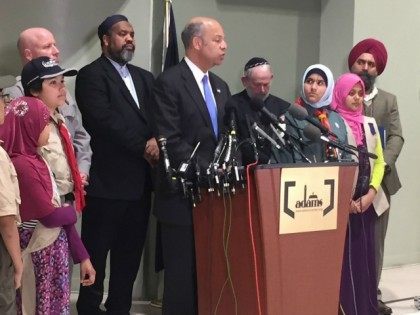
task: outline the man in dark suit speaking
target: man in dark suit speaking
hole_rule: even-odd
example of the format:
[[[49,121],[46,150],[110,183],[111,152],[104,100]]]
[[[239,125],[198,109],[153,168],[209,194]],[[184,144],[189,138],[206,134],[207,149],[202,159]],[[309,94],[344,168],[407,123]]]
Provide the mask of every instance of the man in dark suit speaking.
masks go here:
[[[172,167],[177,168],[181,162],[188,159],[197,143],[201,143],[197,153],[197,160],[202,169],[207,168],[213,156],[222,129],[222,120],[224,113],[224,105],[230,95],[228,86],[221,78],[208,71],[213,67],[223,62],[227,47],[223,29],[219,22],[211,18],[201,17],[195,17],[188,22],[181,35],[185,50],[185,58],[178,64],[162,73],[158,78],[153,89],[153,104],[152,108],[158,135],[164,136],[167,140],[167,150]],[[197,313],[194,242],[192,220],[192,210],[189,203],[179,191],[170,192],[165,185],[165,174],[163,163],[161,163],[156,191],[156,201],[155,214],[161,224],[163,255],[165,271],[163,306],[163,314],[188,315]]]
[[[90,177],[90,184],[87,189],[87,205],[82,216],[82,239],[91,257],[92,262],[97,272],[96,283],[90,287],[81,287],[77,306],[79,314],[102,314],[99,308],[103,295],[103,285],[107,255],[110,251],[110,271],[108,297],[105,304],[108,314],[128,314],[131,306],[133,284],[137,275],[147,228],[150,205],[151,186],[150,167],[158,161],[159,150],[153,137],[150,119],[147,111],[153,80],[152,73],[128,63],[131,59],[135,49],[134,30],[124,15],[114,15],[105,19],[97,29],[101,44],[102,56],[80,70],[76,82],[76,99],[82,113],[84,126],[91,136],[91,145],[93,153]]]

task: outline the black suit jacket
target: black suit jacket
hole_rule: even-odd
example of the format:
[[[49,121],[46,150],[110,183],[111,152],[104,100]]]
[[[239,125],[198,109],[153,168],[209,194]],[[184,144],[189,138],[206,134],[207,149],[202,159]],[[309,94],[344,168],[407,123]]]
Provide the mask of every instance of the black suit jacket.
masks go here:
[[[206,169],[212,159],[218,140],[214,135],[210,117],[203,97],[193,75],[186,62],[182,60],[178,65],[172,67],[165,71],[157,78],[153,90],[152,111],[156,125],[156,135],[167,137],[167,149],[172,168],[177,169],[180,163],[187,160],[190,156],[196,144],[200,141],[200,145],[197,155],[198,162],[202,170]],[[191,209],[188,203],[179,192],[169,192],[162,162],[160,164],[157,178],[155,215],[162,221],[169,223],[185,225],[191,224]],[[209,78],[217,105],[219,134],[223,131],[224,104],[230,96],[228,85],[220,78],[209,71]]]
[[[126,200],[139,200],[144,190],[151,188],[150,170],[149,166],[143,155],[146,143],[153,135],[149,114],[147,110],[149,106],[151,91],[154,79],[151,73],[138,67],[128,64],[128,68],[134,83],[140,105],[139,109],[119,73],[106,57],[103,55],[79,71],[76,81],[76,99],[83,117],[83,125],[91,136],[91,146],[93,153],[90,174],[90,183],[86,190],[89,196],[104,198]]]

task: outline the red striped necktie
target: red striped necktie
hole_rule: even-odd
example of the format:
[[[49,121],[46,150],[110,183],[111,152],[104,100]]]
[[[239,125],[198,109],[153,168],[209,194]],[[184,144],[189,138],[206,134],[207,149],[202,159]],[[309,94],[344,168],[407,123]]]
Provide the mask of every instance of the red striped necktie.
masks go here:
[[[70,169],[74,185],[75,207],[78,212],[82,212],[82,211],[85,206],[84,190],[81,178],[76,159],[74,148],[71,141],[69,133],[66,127],[60,119],[57,125],[63,146],[64,152],[65,152]]]

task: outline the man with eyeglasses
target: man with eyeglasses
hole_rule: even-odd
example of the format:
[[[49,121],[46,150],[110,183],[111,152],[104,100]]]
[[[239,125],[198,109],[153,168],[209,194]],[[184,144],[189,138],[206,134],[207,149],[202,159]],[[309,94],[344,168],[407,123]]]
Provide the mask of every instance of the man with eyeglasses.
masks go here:
[[[1,281],[0,288],[0,314],[7,315],[16,314],[15,300],[16,292],[15,290],[20,287],[23,267],[19,242],[19,236],[16,223],[19,219],[19,189],[15,170],[11,161],[4,149],[1,146],[2,142],[0,138],[0,277]],[[13,76],[0,76],[0,128],[4,121],[5,115],[5,107],[10,102],[10,98],[8,94],[4,93],[3,89],[12,85],[16,82]]]
[[[388,201],[390,204],[390,196],[395,194],[402,187],[396,169],[396,161],[402,149],[404,143],[396,96],[376,87],[375,80],[384,71],[387,61],[387,52],[383,43],[373,38],[369,38],[361,41],[355,45],[349,53],[348,62],[348,66],[350,71],[360,76],[365,85],[366,94],[364,100],[364,109],[365,115],[375,118],[380,132],[386,165],[385,172],[382,182],[382,187]],[[375,225],[375,254],[376,264],[377,286],[379,285],[380,278],[383,264],[384,244],[388,224],[389,214],[389,209],[383,213],[378,215]],[[379,313],[387,315],[392,313],[392,309],[384,304],[381,299],[381,292],[378,286],[378,307]]]
[[[4,92],[1,90],[0,95],[3,100],[3,101],[5,104],[9,104],[11,102],[11,98],[10,94],[6,93],[2,93]]]

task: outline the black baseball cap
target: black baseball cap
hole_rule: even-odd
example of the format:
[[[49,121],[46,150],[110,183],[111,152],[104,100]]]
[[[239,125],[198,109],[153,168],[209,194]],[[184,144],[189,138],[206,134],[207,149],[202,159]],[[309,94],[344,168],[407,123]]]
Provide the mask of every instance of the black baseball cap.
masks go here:
[[[64,69],[60,67],[56,61],[47,57],[41,57],[33,59],[24,66],[21,73],[21,80],[23,88],[26,90],[39,83],[44,79],[53,78],[60,75],[67,76],[74,76],[78,73],[76,69]]]

